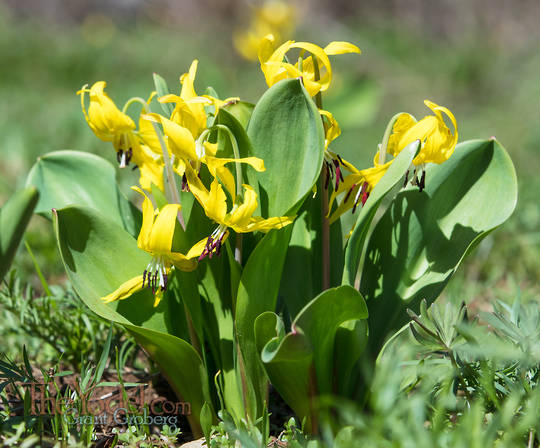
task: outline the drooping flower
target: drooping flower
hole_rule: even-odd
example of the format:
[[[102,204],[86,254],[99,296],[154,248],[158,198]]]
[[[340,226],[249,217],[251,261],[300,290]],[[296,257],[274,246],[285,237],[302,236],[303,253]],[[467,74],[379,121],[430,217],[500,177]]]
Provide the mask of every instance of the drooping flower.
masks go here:
[[[263,160],[256,157],[250,157],[234,159],[235,158],[228,158],[216,157],[217,149],[217,144],[208,142],[203,139],[204,135],[196,140],[188,129],[158,114],[149,114],[145,118],[160,122],[163,127],[163,132],[167,139],[167,145],[171,154],[174,158],[173,167],[179,176],[183,178],[183,182],[188,183],[185,176],[186,166],[189,163],[198,173],[201,167],[201,164],[205,164],[213,177],[218,177],[225,185],[228,191],[234,196],[234,178],[230,172],[224,165],[231,162],[248,164],[256,170],[260,172],[265,170]]]
[[[344,162],[351,173],[340,183],[338,188],[332,193],[329,203],[329,210],[331,210],[333,202],[340,195],[345,194],[341,202],[331,215],[329,219],[330,224],[334,222],[344,213],[351,208],[354,214],[359,204],[364,205],[373,189],[387,171],[393,161],[393,159],[383,164],[379,163],[379,155],[378,151],[374,158],[374,166],[370,168],[359,170],[349,163]]]
[[[157,211],[149,198],[140,188],[132,187],[145,197],[142,205],[143,215],[142,225],[137,241],[138,247],[152,255],[152,259],[142,274],[135,277],[122,284],[116,291],[102,298],[106,303],[126,298],[146,286],[150,288],[155,295],[154,307],[158,305],[167,286],[168,278],[173,267],[185,271],[193,271],[197,265],[197,260],[203,250],[194,245],[185,255],[176,249],[175,234],[179,230],[177,216],[181,206],[177,204],[167,204]]]
[[[259,48],[259,61],[267,83],[269,87],[284,79],[293,78],[301,78],[305,88],[311,97],[328,89],[332,78],[332,71],[329,56],[350,53],[361,53],[360,48],[348,42],[331,42],[324,49],[314,44],[307,42],[297,42],[289,40],[274,50],[275,37],[271,34],[262,38]],[[286,52],[295,48],[308,52],[312,55],[302,59],[301,66],[299,62],[293,65],[285,60]],[[313,57],[317,63],[316,68]]]
[[[347,168],[348,170],[350,165],[346,162],[337,154],[330,150],[330,143],[334,140],[342,133],[337,122],[331,113],[325,110],[318,110],[323,118],[325,133],[325,148],[324,155],[325,177],[325,189],[327,189],[331,179],[335,179],[334,190],[338,189],[340,182],[344,181],[342,168]]]
[[[115,104],[105,92],[106,82],[100,81],[93,84],[89,90],[86,85],[76,93],[81,96],[81,106],[86,120],[89,126],[98,138],[104,141],[112,142],[114,147],[117,152],[117,158],[121,167],[127,166],[133,156],[134,150],[138,149],[139,143],[138,138],[134,132],[136,128],[135,124],[129,116],[118,109]],[[85,94],[88,92],[90,103],[87,111],[85,104]]]
[[[428,100],[424,100],[425,105],[433,111],[434,115],[429,115],[417,122],[412,115],[405,113],[401,114],[396,121],[388,141],[387,152],[396,157],[407,145],[419,139],[421,143],[419,154],[413,159],[413,165],[415,166],[412,183],[423,189],[425,185],[425,173],[424,164],[429,163],[439,164],[445,162],[453,154],[458,138],[458,129],[456,120],[451,111]],[[452,132],[444,121],[443,113],[448,117],[454,128]]]
[[[127,167],[132,162],[140,171],[140,184],[143,189],[150,190],[153,183],[163,192],[163,163],[159,155],[159,142],[156,146],[157,137],[151,123],[143,119],[139,119],[139,130],[137,130],[134,121],[125,113],[119,110],[104,90],[106,85],[105,81],[98,81],[89,89],[85,85],[78,93],[81,97],[81,106],[87,123],[97,137],[104,141],[112,142],[117,154],[117,160],[121,168]],[[85,96],[88,92],[90,101],[87,111],[85,104]]]
[[[192,168],[187,165],[186,172],[191,191],[204,209],[206,216],[219,225],[207,239],[202,240],[194,246],[193,251],[201,253],[199,259],[219,253],[222,245],[229,235],[229,228],[238,233],[246,233],[258,231],[267,232],[273,229],[278,229],[286,226],[293,222],[294,217],[272,217],[267,219],[253,215],[258,206],[257,195],[253,188],[246,184],[242,184],[243,192],[242,197],[236,196],[232,209],[228,212],[227,196],[217,178],[213,179],[209,191],[205,186]]]

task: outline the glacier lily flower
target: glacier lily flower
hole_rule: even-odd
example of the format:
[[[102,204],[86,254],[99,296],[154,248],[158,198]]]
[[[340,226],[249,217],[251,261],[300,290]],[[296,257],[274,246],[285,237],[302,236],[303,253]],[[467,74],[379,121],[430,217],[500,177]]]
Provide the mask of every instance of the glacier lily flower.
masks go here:
[[[275,37],[270,34],[261,39],[259,50],[259,61],[267,83],[269,87],[284,79],[293,78],[301,78],[305,88],[312,98],[317,93],[328,90],[332,77],[332,71],[329,56],[348,53],[362,53],[358,47],[348,42],[331,42],[324,49],[314,44],[307,42],[297,42],[289,40],[274,50]],[[293,64],[284,61],[287,52],[295,48],[308,52],[312,54],[300,63]]]
[[[242,184],[243,190],[242,199],[238,194],[232,208],[228,212],[227,197],[219,181],[215,177],[212,182],[209,191],[204,185],[193,169],[188,165],[186,172],[191,191],[204,209],[206,216],[218,224],[218,226],[207,239],[202,240],[194,246],[193,251],[200,252],[199,261],[207,256],[211,257],[214,253],[219,254],[222,244],[228,238],[230,228],[237,233],[246,233],[258,231],[267,232],[273,229],[278,229],[293,223],[294,217],[272,217],[266,219],[253,215],[258,206],[257,195],[253,188],[246,184]]]
[[[89,90],[85,84],[77,93],[81,96],[81,106],[86,120],[89,126],[96,136],[102,140],[112,143],[117,152],[117,158],[121,167],[127,166],[139,145],[139,141],[134,132],[136,128],[135,124],[129,116],[118,109],[115,104],[105,92],[104,89],[106,85],[105,81],[100,81],[93,84]],[[90,103],[87,111],[85,105],[85,96],[87,92],[89,95]]]
[[[167,144],[170,154],[174,156],[174,168],[178,175],[182,177],[184,183],[189,183],[185,177],[186,165],[191,164],[198,173],[202,164],[205,164],[208,168],[213,177],[218,177],[225,185],[228,191],[232,194],[234,200],[234,187],[235,183],[234,178],[225,165],[230,162],[243,163],[250,165],[256,170],[260,172],[265,170],[264,164],[263,160],[256,157],[236,158],[226,158],[216,157],[217,148],[217,144],[206,141],[205,138],[210,134],[206,130],[196,141],[188,129],[158,114],[149,114],[145,117],[149,120],[159,121],[162,125],[164,134],[167,138]]]
[[[325,133],[324,165],[326,174],[324,187],[327,189],[329,184],[330,179],[335,179],[334,190],[338,189],[340,182],[344,181],[342,170],[342,166],[346,168],[350,171],[357,171],[354,167],[351,169],[351,165],[345,161],[337,154],[330,150],[330,143],[338,137],[341,133],[339,125],[331,113],[325,110],[319,110],[319,112],[323,118]]]
[[[97,137],[104,141],[112,142],[117,152],[117,160],[121,168],[127,167],[131,162],[140,169],[140,184],[143,189],[150,190],[151,184],[155,184],[163,192],[163,163],[156,149],[157,138],[151,124],[147,120],[140,119],[138,132],[134,122],[127,114],[119,110],[104,90],[107,84],[103,81],[98,81],[89,89],[85,86],[77,93],[81,95],[81,106],[87,123]],[[85,106],[85,96],[88,92],[90,100],[88,111]]]
[[[331,210],[333,202],[340,195],[345,193],[344,198],[331,215],[329,219],[330,224],[336,221],[343,213],[352,208],[352,213],[354,213],[359,204],[364,205],[368,198],[370,193],[386,172],[393,161],[393,159],[383,164],[379,164],[379,155],[378,151],[374,158],[374,166],[370,168],[359,170],[349,163],[345,162],[351,173],[340,183],[338,188],[332,193],[329,203],[329,210]]]
[[[419,154],[413,159],[414,171],[412,183],[419,186],[421,191],[425,185],[425,163],[432,163],[441,164],[450,158],[454,151],[458,138],[458,129],[456,120],[451,111],[428,100],[424,100],[425,105],[433,111],[434,115],[429,115],[418,121],[411,115],[407,113],[403,113],[397,118],[388,141],[387,152],[396,157],[407,145],[419,139],[421,143]],[[453,133],[444,121],[443,114],[447,116],[453,126]],[[421,171],[419,178],[417,170]]]
[[[131,279],[124,283],[114,292],[101,299],[107,303],[124,299],[147,286],[151,288],[155,298],[154,306],[158,305],[166,289],[170,272],[173,267],[185,271],[193,271],[197,265],[197,259],[200,255],[202,250],[195,246],[188,251],[185,255],[174,248],[174,238],[177,227],[177,216],[181,206],[177,204],[167,204],[159,210],[155,209],[149,197],[140,188],[134,187],[132,188],[144,196],[143,208],[143,219],[141,229],[137,241],[138,247],[152,255],[151,260],[142,274]]]

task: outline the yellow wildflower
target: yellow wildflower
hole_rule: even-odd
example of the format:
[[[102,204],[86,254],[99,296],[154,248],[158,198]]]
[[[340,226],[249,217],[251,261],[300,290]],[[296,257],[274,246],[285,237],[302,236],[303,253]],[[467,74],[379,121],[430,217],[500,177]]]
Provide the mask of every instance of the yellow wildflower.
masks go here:
[[[105,303],[123,299],[144,288],[145,284],[150,287],[155,295],[154,307],[158,305],[167,286],[168,278],[172,267],[185,271],[193,271],[197,265],[196,258],[201,255],[200,249],[194,246],[185,255],[174,248],[174,239],[177,226],[177,216],[181,206],[177,204],[167,204],[159,210],[155,210],[149,197],[137,187],[132,187],[145,197],[142,207],[143,211],[143,219],[141,229],[137,241],[138,247],[152,255],[152,259],[142,274],[131,279],[122,284],[116,291],[102,298]]]
[[[306,42],[297,42],[290,40],[274,50],[275,37],[271,34],[262,38],[259,48],[259,61],[267,83],[269,87],[284,79],[293,78],[301,78],[305,88],[311,97],[328,89],[332,78],[332,70],[328,56],[349,53],[361,53],[360,48],[348,42],[331,42],[324,49],[314,44]],[[300,67],[298,61],[295,65],[284,61],[286,53],[294,47],[308,52],[312,55],[304,59]],[[313,58],[315,57],[319,73],[317,72]]]

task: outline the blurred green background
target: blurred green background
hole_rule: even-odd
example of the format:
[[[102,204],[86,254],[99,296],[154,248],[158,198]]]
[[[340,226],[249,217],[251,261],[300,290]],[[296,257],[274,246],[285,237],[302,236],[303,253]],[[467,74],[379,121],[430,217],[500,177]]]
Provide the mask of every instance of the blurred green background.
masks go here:
[[[540,128],[537,124],[540,99],[540,27],[540,3],[533,1],[432,1],[428,0],[361,2],[305,0],[295,3],[297,28],[291,39],[312,41],[322,46],[333,40],[348,40],[358,45],[364,53],[333,58],[334,82],[324,98],[324,107],[334,113],[343,130],[332,149],[360,166],[369,164],[391,115],[404,110],[420,118],[428,113],[422,102],[426,98],[449,108],[458,120],[460,140],[496,136],[509,152],[515,164],[520,188],[519,206],[510,221],[487,238],[462,268],[446,293],[464,302],[474,299],[483,307],[487,299],[514,296],[520,291],[535,296],[540,275],[540,210],[537,197],[540,181],[536,175],[540,165]],[[267,88],[257,62],[244,60],[236,53],[232,41],[233,33],[246,27],[256,2],[230,1],[119,0],[115,1],[5,0],[0,5],[0,202],[25,183],[26,174],[38,156],[60,148],[94,152],[112,161],[115,155],[110,144],[99,141],[85,123],[76,92],[82,85],[105,79],[108,93],[120,106],[132,96],[146,97],[153,89],[152,72],[163,75],[173,90],[179,89],[178,77],[188,69],[192,59],[200,59],[195,89],[201,94],[209,84],[223,97],[238,96],[253,103]],[[45,274],[53,283],[64,278],[48,221],[35,216],[27,238]],[[39,285],[30,260],[23,248],[14,265],[32,284]],[[126,181],[136,173],[124,172],[119,174]]]

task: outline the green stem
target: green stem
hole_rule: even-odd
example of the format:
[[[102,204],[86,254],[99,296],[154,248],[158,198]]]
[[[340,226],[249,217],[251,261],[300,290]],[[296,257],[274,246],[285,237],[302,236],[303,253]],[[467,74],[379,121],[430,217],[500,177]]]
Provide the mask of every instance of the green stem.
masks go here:
[[[228,136],[232,146],[234,157],[236,159],[240,159],[240,154],[237,142],[235,137],[231,130],[227,126],[219,124],[214,125],[218,130],[222,130],[226,132]],[[240,162],[235,162],[236,178],[236,195],[241,198],[243,193],[242,186],[243,182],[243,178],[241,166]],[[243,237],[241,233],[237,233],[236,238],[236,242],[235,249],[234,253],[235,259],[241,266],[242,262],[242,241]]]
[[[158,138],[162,151],[164,162],[167,179],[167,183],[169,192],[169,196],[168,200],[171,203],[181,204],[181,200],[178,191],[171,162],[165,142],[161,131],[156,123],[152,121],[153,128]],[[182,213],[180,208],[178,215],[178,219],[184,231],[185,229],[185,224]]]
[[[221,124],[217,124],[213,127],[226,132],[228,136],[232,146],[234,157],[236,159],[240,159],[240,154],[237,142],[235,137],[231,130],[226,126]],[[243,189],[242,191],[243,177],[241,167],[241,162],[235,162],[236,178],[236,195],[242,197]]]
[[[322,289],[324,290],[329,289],[330,285],[330,230],[329,221],[327,217],[328,213],[328,190],[325,188],[327,172],[322,167],[320,176],[321,204],[321,216],[322,238]],[[314,74],[314,80],[320,80],[320,73],[317,58],[313,56]],[[316,105],[319,110],[323,109],[321,92],[319,91],[314,97]],[[326,134],[326,124],[323,117],[321,115],[325,136]]]
[[[403,114],[401,112],[396,114],[392,117],[388,123],[384,133],[382,143],[379,152],[379,162],[381,165],[385,163],[386,156],[389,138],[392,133],[393,127],[399,116]]]
[[[181,204],[181,200],[178,191],[171,162],[163,136],[159,127],[153,120],[151,122],[161,147],[162,151],[169,193],[168,198],[169,203]],[[125,103],[122,112],[126,113],[127,109],[134,103],[138,103],[142,105],[142,109],[145,114],[149,112],[147,103],[143,98],[137,97],[133,97]],[[181,210],[178,213],[178,219],[183,229],[185,230],[185,224]]]

